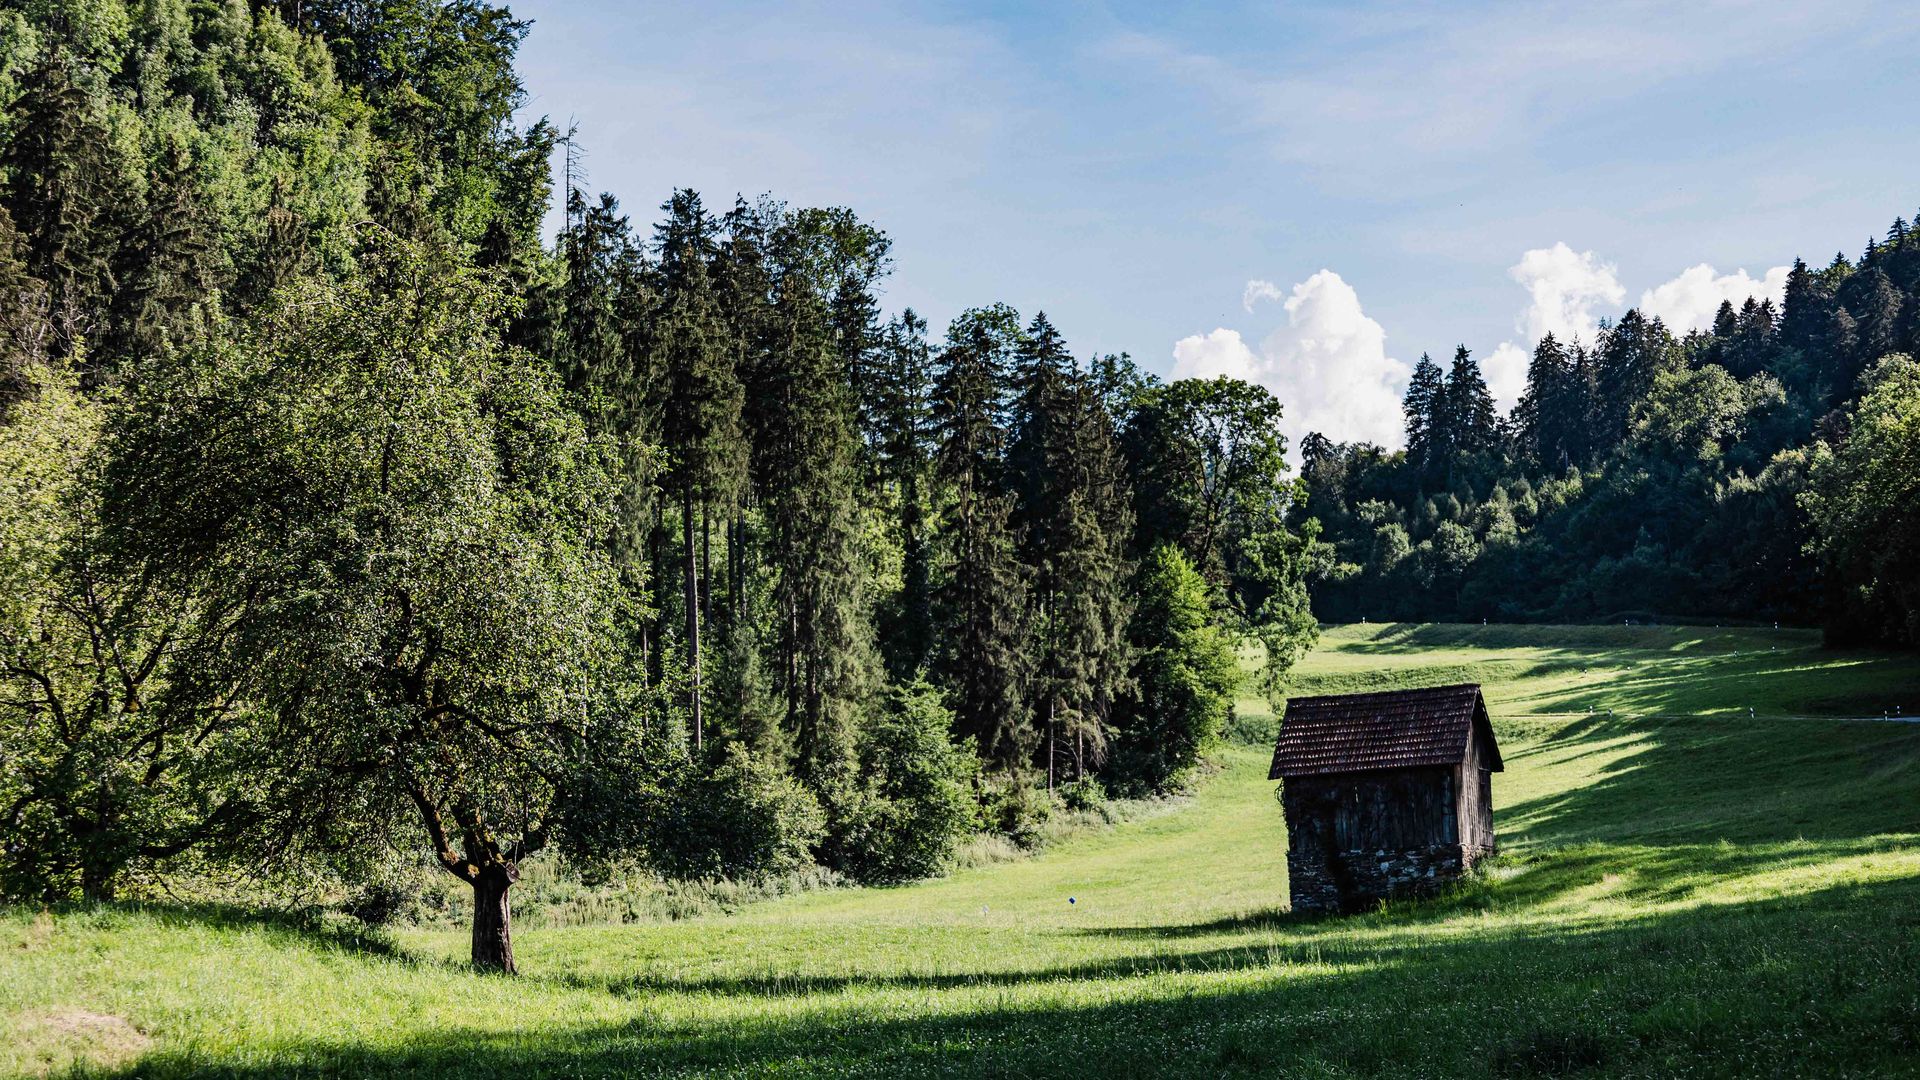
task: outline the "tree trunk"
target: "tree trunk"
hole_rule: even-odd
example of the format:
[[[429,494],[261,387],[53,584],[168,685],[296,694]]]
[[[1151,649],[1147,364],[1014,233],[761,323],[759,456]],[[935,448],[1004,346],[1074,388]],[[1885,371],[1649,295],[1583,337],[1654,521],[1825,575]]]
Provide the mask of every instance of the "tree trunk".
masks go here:
[[[1055,789],[1055,768],[1056,752],[1055,735],[1056,731],[1055,716],[1055,698],[1050,694],[1048,700],[1047,741],[1047,765],[1048,787],[1049,793]]]
[[[690,685],[690,718],[695,752],[703,748],[703,737],[700,617],[693,510],[694,502],[690,485],[683,494],[683,542],[685,569],[684,602]]]
[[[472,963],[477,969],[511,975],[516,973],[510,935],[510,911],[509,890],[513,882],[513,875],[505,867],[491,865],[482,867],[473,884],[474,902],[471,949]]]
[[[701,616],[704,623],[709,627],[713,625],[712,606],[712,593],[713,589],[712,576],[710,514],[708,506],[703,502],[701,508],[701,540],[699,592],[701,604]]]

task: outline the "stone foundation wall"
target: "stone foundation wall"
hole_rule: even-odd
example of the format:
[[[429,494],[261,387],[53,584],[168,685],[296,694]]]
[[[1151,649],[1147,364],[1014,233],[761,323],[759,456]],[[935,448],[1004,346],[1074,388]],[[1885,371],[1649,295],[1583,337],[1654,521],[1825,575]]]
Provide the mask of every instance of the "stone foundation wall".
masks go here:
[[[1352,850],[1340,852],[1334,858],[1324,858],[1315,853],[1289,855],[1289,887],[1292,909],[1297,912],[1353,912],[1363,910],[1388,897],[1428,897],[1456,878],[1487,852],[1454,844],[1411,850]]]

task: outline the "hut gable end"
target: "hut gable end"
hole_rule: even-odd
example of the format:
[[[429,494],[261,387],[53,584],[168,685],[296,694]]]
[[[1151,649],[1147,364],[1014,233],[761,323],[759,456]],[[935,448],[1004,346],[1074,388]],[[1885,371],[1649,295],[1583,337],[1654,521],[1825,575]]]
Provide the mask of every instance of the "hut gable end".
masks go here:
[[[1481,768],[1500,772],[1503,767],[1478,684],[1458,685],[1376,693],[1292,698],[1288,703],[1270,770],[1270,779],[1370,772],[1428,766],[1457,766],[1469,757],[1469,742],[1480,739]]]

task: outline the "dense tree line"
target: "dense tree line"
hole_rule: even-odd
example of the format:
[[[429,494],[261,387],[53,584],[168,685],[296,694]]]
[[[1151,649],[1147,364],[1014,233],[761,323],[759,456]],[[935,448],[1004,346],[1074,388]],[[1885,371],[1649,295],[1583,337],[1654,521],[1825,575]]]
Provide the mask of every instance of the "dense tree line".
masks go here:
[[[1258,635],[1275,679],[1315,632],[1306,583],[1325,546],[1286,519],[1297,503],[1270,394],[1230,379],[1161,385],[1118,356],[1079,361],[1049,319],[993,304],[964,311],[937,341],[914,312],[881,312],[890,240],[850,211],[741,199],[717,214],[693,190],[672,191],[650,232],[567,176],[556,194],[546,164],[566,133],[513,119],[524,97],[512,63],[527,24],[477,1],[35,0],[0,16],[0,895],[109,898],[162,872],[237,866],[352,885],[393,850],[412,853],[473,887],[475,962],[512,970],[509,892],[524,860],[550,848],[588,869],[627,860],[683,876],[762,875],[817,862],[864,881],[931,874],[975,828],[1025,833],[1063,786],[1147,794],[1178,787],[1222,728],[1238,679],[1234,643]],[[539,228],[557,194],[565,224],[551,244]]]
[[[1524,395],[1507,417],[1496,416],[1478,365],[1463,346],[1448,371],[1422,356],[1405,397],[1407,448],[1399,453],[1311,436],[1301,446],[1306,497],[1292,509],[1296,522],[1319,521],[1336,552],[1315,577],[1317,609],[1331,619],[1581,620],[1635,618],[1735,619],[1823,623],[1833,641],[1885,640],[1916,644],[1911,514],[1894,510],[1913,483],[1910,356],[1920,345],[1920,234],[1898,220],[1855,261],[1839,255],[1820,270],[1795,260],[1780,308],[1762,297],[1721,305],[1711,329],[1676,336],[1658,320],[1630,310],[1588,342],[1542,338],[1532,352]]]

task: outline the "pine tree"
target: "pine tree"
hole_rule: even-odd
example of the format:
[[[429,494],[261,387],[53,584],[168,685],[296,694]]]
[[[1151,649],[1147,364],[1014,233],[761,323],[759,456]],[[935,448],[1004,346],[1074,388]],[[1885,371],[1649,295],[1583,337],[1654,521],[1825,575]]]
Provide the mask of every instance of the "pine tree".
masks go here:
[[[936,469],[948,492],[944,528],[947,577],[937,592],[942,630],[938,661],[951,696],[958,733],[975,739],[983,756],[1003,766],[1017,766],[1030,758],[1036,742],[1022,703],[1027,669],[1024,591],[1009,521],[1013,503],[1006,490],[1005,430],[1007,368],[1021,335],[1017,314],[1003,305],[963,312],[951,325],[939,361],[931,416],[937,448]]]
[[[1439,367],[1428,354],[1423,353],[1413,371],[1403,402],[1408,462],[1423,473],[1436,458],[1434,441],[1436,413],[1441,409],[1445,390],[1444,377]]]
[[[709,507],[728,504],[744,481],[747,463],[741,428],[743,392],[730,351],[731,335],[719,307],[709,268],[714,254],[713,228],[695,192],[679,189],[663,207],[669,217],[657,230],[662,306],[656,341],[666,388],[662,439],[672,461],[666,477],[668,489],[678,497],[681,516],[682,614],[690,679],[689,716],[696,750],[703,744],[701,624],[708,593]]]
[[[781,666],[775,680],[785,692],[789,728],[794,735],[803,775],[820,785],[847,767],[855,750],[861,715],[877,695],[880,682],[860,547],[857,503],[859,446],[846,370],[835,346],[828,308],[805,275],[789,269],[780,283],[777,303],[775,361],[783,374],[771,417],[782,436],[777,454],[783,482],[768,492],[766,511],[777,573],[775,589]]]
[[[1014,435],[1009,459],[1016,499],[1014,518],[1022,561],[1029,573],[1029,619],[1033,630],[1034,706],[1045,741],[1044,761],[1050,785],[1055,780],[1063,750],[1071,754],[1076,780],[1084,773],[1090,748],[1096,764],[1105,751],[1107,716],[1124,668],[1116,660],[1124,651],[1125,606],[1119,593],[1123,546],[1131,525],[1120,489],[1120,470],[1109,418],[1090,379],[1076,371],[1060,336],[1042,312],[1030,325],[1019,353]]]

